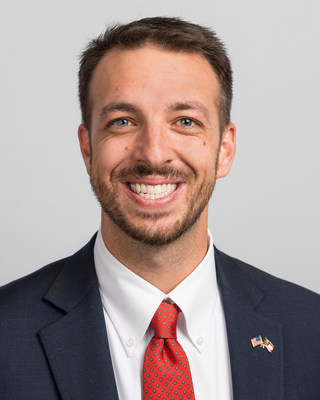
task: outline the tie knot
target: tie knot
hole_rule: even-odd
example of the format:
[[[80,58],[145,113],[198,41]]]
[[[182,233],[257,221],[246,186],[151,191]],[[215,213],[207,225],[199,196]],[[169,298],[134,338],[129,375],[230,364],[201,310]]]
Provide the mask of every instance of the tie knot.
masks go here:
[[[151,322],[151,326],[154,331],[154,337],[159,338],[167,339],[171,338],[176,339],[176,327],[179,310],[178,306],[174,304],[169,304],[165,302],[162,302],[155,313]]]

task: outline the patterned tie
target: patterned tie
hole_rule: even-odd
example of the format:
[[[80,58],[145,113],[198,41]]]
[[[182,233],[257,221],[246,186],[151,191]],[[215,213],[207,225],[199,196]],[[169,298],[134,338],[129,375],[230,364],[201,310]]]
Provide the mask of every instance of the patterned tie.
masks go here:
[[[178,314],[180,310],[176,304],[172,305],[165,302],[162,302],[156,312],[150,324],[154,331],[154,335],[151,340],[146,350],[143,368],[143,399],[164,400],[195,400],[189,363],[186,354],[176,338],[176,327]]]

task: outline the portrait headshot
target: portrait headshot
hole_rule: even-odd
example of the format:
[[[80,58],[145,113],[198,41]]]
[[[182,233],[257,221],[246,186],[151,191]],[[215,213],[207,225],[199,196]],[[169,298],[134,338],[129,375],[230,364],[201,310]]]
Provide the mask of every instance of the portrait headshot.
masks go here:
[[[319,400],[320,336],[320,278],[317,248],[320,216],[318,111],[319,107],[320,29],[317,19],[319,8],[315,1],[257,3],[252,0],[220,2],[165,1],[161,3],[95,0],[89,5],[82,1],[46,5],[37,0],[6,7],[1,37],[3,52],[1,105],[3,114],[1,235],[3,246],[0,277],[0,398],[4,400],[135,400],[142,399],[183,400],[274,400]]]

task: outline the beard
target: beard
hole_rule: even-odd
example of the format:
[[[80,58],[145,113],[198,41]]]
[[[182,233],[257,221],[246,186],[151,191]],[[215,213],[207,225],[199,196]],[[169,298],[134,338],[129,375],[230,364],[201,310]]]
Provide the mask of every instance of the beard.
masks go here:
[[[170,244],[186,233],[196,223],[209,201],[214,189],[216,178],[216,170],[211,180],[204,182],[200,185],[196,185],[195,173],[191,172],[187,173],[181,171],[175,170],[171,167],[167,166],[155,169],[143,165],[139,165],[135,167],[124,169],[117,173],[111,173],[110,182],[104,182],[99,174],[92,169],[90,179],[92,189],[105,214],[107,214],[113,223],[121,229],[125,234],[138,241],[151,246],[161,246]],[[187,183],[187,188],[186,199],[187,205],[186,209],[182,215],[177,215],[176,221],[170,226],[164,226],[159,228],[155,231],[150,228],[144,227],[136,221],[134,217],[128,215],[127,210],[120,204],[119,200],[121,192],[119,182],[124,181],[133,181],[147,176],[161,176],[167,179],[178,179]],[[135,210],[135,216],[143,220],[150,220],[155,222],[168,215],[168,211],[151,212],[153,213]]]

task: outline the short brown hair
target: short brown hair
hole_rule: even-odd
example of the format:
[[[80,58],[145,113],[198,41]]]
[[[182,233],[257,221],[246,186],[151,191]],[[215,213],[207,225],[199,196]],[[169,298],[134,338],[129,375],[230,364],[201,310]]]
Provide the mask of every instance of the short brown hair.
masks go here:
[[[230,114],[232,99],[232,71],[230,61],[223,44],[212,30],[195,24],[184,21],[178,18],[155,17],[151,18],[146,18],[123,25],[117,25],[109,27],[106,32],[90,42],[81,56],[79,74],[79,97],[82,116],[82,121],[90,132],[91,118],[91,111],[89,95],[89,86],[94,70],[104,55],[110,50],[115,47],[127,49],[133,49],[141,47],[148,43],[154,44],[166,50],[177,52],[184,52],[195,53],[200,55],[207,59],[217,76],[220,86],[219,108],[220,128],[221,133],[230,121]]]

